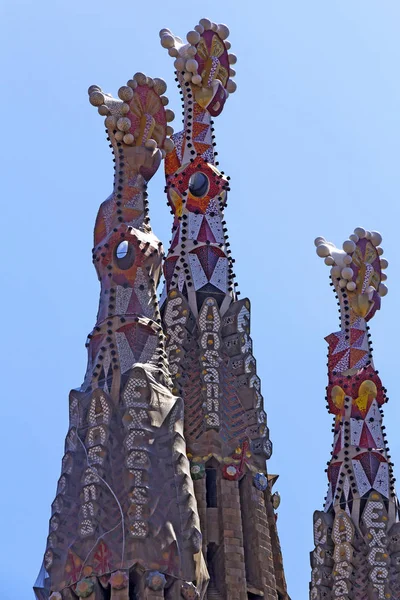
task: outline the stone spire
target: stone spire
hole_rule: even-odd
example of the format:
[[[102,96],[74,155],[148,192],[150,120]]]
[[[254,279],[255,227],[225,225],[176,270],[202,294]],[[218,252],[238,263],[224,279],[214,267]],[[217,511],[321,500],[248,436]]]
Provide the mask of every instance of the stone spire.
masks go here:
[[[70,421],[61,473],[54,502],[41,579],[35,586],[37,598],[71,600],[77,597],[93,600],[141,600],[197,598],[204,595],[208,576],[201,553],[201,532],[183,432],[183,403],[172,392],[156,290],[160,275],[163,254],[162,245],[151,230],[147,204],[147,183],[156,172],[165,153],[174,147],[167,135],[172,132],[167,123],[174,115],[163,107],[169,102],[163,95],[167,85],[162,81],[137,73],[119,92],[116,100],[96,86],[89,87],[89,100],[103,116],[115,163],[114,190],[100,207],[95,225],[93,259],[101,286],[97,323],[88,338],[88,367],[83,385],[70,393]]]
[[[373,362],[368,322],[380,307],[381,299],[388,292],[384,283],[386,276],[382,271],[389,265],[382,256],[381,237],[379,233],[357,228],[340,249],[321,238],[316,238],[317,253],[331,268],[331,284],[338,298],[341,331],[328,335],[328,368],[327,409],[334,415],[332,452],[327,471],[329,484],[324,511],[314,512],[314,535],[315,549],[311,554],[312,580],[310,586],[310,600],[337,598],[345,600],[383,600],[400,598],[400,524],[398,520],[398,501],[395,493],[393,471],[382,420],[384,404],[388,398]]]
[[[213,121],[222,111],[228,96],[237,89],[233,80],[236,57],[230,53],[229,29],[202,18],[199,24],[186,35],[186,43],[166,29],[160,31],[161,43],[175,60],[176,79],[183,101],[183,131],[172,136],[176,148],[165,157],[166,191],[173,219],[171,244],[164,264],[165,286],[161,301],[168,360],[174,383],[174,392],[182,395],[185,406],[185,433],[203,535],[203,551],[210,575],[208,598],[231,600],[252,598],[285,599],[287,595],[271,492],[273,477],[268,477],[266,463],[272,451],[250,334],[250,303],[247,298],[239,301],[224,215],[230,179],[217,166]]]

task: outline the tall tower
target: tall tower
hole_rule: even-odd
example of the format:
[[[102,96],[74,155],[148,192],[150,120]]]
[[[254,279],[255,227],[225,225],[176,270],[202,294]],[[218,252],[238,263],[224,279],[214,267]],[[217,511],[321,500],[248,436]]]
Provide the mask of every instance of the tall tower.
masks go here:
[[[176,148],[165,157],[166,191],[173,219],[171,244],[164,264],[165,286],[161,300],[168,361],[174,382],[174,393],[183,396],[185,408],[184,428],[203,536],[203,550],[210,576],[207,599],[244,600],[249,598],[286,599],[287,595],[271,491],[273,478],[267,475],[266,462],[272,450],[250,334],[250,303],[248,299],[238,300],[224,214],[230,180],[217,166],[213,121],[223,110],[226,98],[237,89],[233,80],[236,57],[229,53],[228,27],[202,19],[187,35],[185,43],[166,28],[160,32],[161,44],[175,60],[176,79],[183,102],[183,131],[172,136]]]
[[[387,400],[386,393],[373,362],[368,322],[380,307],[381,298],[388,290],[382,282],[387,277],[382,271],[389,264],[382,258],[381,237],[379,233],[357,228],[340,250],[322,238],[316,238],[317,253],[331,268],[331,284],[338,300],[341,330],[328,336],[328,368],[327,409],[334,415],[332,452],[327,471],[329,484],[324,511],[314,512],[314,535],[315,549],[311,554],[312,580],[310,586],[310,600],[330,599],[351,600],[394,600],[400,598],[400,530],[398,502],[395,492],[393,473],[382,420],[383,412],[382,406]]]
[[[105,118],[106,131],[114,156],[115,172],[113,193],[100,207],[95,224],[93,260],[101,286],[97,323],[88,338],[88,367],[83,385],[70,393],[70,421],[56,497],[53,504],[43,568],[35,589],[37,598],[56,600],[83,598],[90,600],[153,600],[203,597],[208,577],[202,556],[200,527],[183,433],[183,402],[172,393],[156,290],[160,275],[163,250],[150,225],[147,200],[147,184],[157,170],[163,157],[173,146],[167,135],[172,113],[166,110],[165,83],[138,73],[119,92],[116,100],[96,86],[89,87],[89,100]]]

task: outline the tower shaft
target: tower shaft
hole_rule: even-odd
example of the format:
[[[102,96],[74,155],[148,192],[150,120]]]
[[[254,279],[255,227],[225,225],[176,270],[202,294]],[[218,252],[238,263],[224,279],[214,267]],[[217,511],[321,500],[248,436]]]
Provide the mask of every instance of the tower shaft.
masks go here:
[[[183,431],[183,402],[172,393],[156,290],[161,272],[162,245],[151,230],[147,205],[147,184],[156,171],[171,142],[166,138],[168,113],[164,110],[166,86],[162,80],[152,80],[140,73],[119,90],[119,100],[106,95],[96,86],[89,87],[89,99],[106,118],[105,123],[115,158],[114,192],[100,207],[95,224],[93,260],[101,285],[99,308],[95,327],[88,337],[88,367],[83,385],[70,393],[70,421],[56,498],[53,504],[41,583],[36,586],[37,598],[71,600],[78,597],[93,600],[151,600],[204,597],[208,576],[201,551],[200,526]]]
[[[310,599],[315,600],[321,598],[343,598],[350,600],[400,598],[399,568],[397,564],[397,540],[399,536],[398,503],[394,488],[393,470],[382,422],[383,412],[382,406],[387,401],[386,392],[373,363],[368,322],[380,307],[380,297],[386,294],[386,286],[380,282],[387,278],[382,271],[387,265],[387,261],[381,258],[380,234],[357,228],[340,250],[320,237],[316,239],[317,252],[331,268],[332,283],[339,301],[341,317],[341,330],[326,337],[329,346],[327,399],[328,409],[334,416],[332,453],[327,469],[329,484],[324,511],[314,512],[314,535],[315,549],[311,554],[312,580],[310,586]]]
[[[267,474],[266,461],[272,450],[250,333],[250,301],[238,298],[224,212],[229,188],[229,177],[219,170],[216,158],[213,119],[221,113],[228,95],[237,89],[231,77],[236,57],[229,52],[228,28],[203,19],[187,36],[187,44],[165,29],[160,32],[161,42],[175,58],[176,77],[183,99],[183,130],[173,136],[175,147],[165,161],[167,195],[173,218],[172,239],[164,265],[165,285],[161,302],[167,354],[176,393],[182,396],[185,406],[185,433],[203,536],[203,550],[210,576],[207,597],[234,600],[253,598],[284,599],[287,595],[271,492],[273,478]]]

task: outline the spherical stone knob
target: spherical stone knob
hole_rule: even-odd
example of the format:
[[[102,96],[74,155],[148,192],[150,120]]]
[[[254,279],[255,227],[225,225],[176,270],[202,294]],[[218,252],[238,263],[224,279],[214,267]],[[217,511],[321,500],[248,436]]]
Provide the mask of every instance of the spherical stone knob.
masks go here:
[[[384,258],[382,258],[381,257],[380,262],[381,269],[385,269],[387,268],[389,264],[387,260]]]
[[[354,232],[358,237],[362,239],[363,238],[366,236],[366,231],[365,229],[361,227],[356,227],[358,228],[355,228]]]
[[[205,30],[210,30],[211,28],[212,23],[209,19],[205,18],[201,18],[203,19],[200,19],[199,23],[204,29]]]
[[[147,149],[154,150],[157,148],[157,143],[154,139],[150,139],[145,142],[145,146]]]
[[[169,139],[171,138],[166,138],[164,142],[164,148],[167,153],[172,152],[175,147],[173,140]]]
[[[173,35],[166,33],[161,37],[161,45],[165,48],[167,49],[172,48],[175,44],[175,39]]]
[[[181,56],[174,61],[174,66],[177,71],[182,71],[185,67],[185,61]]]
[[[129,113],[130,109],[129,104],[128,104],[125,102],[123,102],[120,106],[120,110],[123,115],[125,115]]]
[[[174,112],[172,110],[168,109],[166,109],[165,114],[167,123],[168,122],[172,122],[174,120],[175,116]]]
[[[231,79],[228,79],[227,86],[226,90],[227,88],[228,93],[233,93],[235,92],[237,88],[237,84]]]
[[[99,114],[103,116],[106,116],[110,114],[110,111],[108,107],[104,104],[103,104],[99,106],[98,109]]]
[[[116,128],[117,124],[117,120],[116,116],[112,115],[109,115],[105,120],[105,124],[107,128],[112,129],[112,130]]]
[[[371,241],[374,245],[375,246],[379,246],[382,241],[382,237],[380,233],[375,231],[372,231],[371,234]]]
[[[354,274],[353,270],[349,267],[346,267],[342,269],[341,274],[342,278],[347,280],[351,280]]]
[[[126,102],[128,102],[132,99],[133,95],[133,91],[131,87],[127,85],[128,86],[122,86],[118,91],[118,95],[120,99]]]
[[[187,40],[189,44],[194,45],[195,45],[200,41],[200,37],[201,37],[198,31],[189,31],[186,37]]]
[[[350,254],[354,252],[356,247],[356,245],[354,241],[350,240],[346,240],[343,244],[343,249],[346,253]]]
[[[170,34],[172,35],[171,31],[167,28],[162,28],[159,33],[160,38],[164,37],[162,36],[166,34]]]
[[[119,130],[124,132],[128,132],[131,126],[131,122],[129,118],[125,117],[120,117],[117,122],[117,126]]]
[[[146,75],[140,72],[139,72],[134,75],[134,79],[136,80],[138,85],[146,85],[147,81],[147,79]]]
[[[323,243],[319,245],[316,250],[318,256],[322,258],[324,258],[330,255],[330,248],[327,244],[323,244]]]
[[[186,50],[187,55],[190,57],[194,57],[197,53],[197,48],[194,46],[189,46]]]
[[[226,25],[222,24],[219,24],[218,27],[217,32],[220,38],[223,40],[227,39],[230,33],[229,29]]]
[[[99,91],[95,91],[90,94],[89,99],[89,100],[92,105],[97,107],[103,104],[104,104],[105,100],[104,94]]]
[[[194,59],[188,59],[185,66],[187,71],[192,72],[190,73],[196,74],[199,66],[198,62]]]
[[[382,297],[386,296],[387,292],[388,294],[388,289],[386,285],[382,283],[379,286],[379,295]]]
[[[154,89],[158,95],[160,95],[164,94],[167,89],[167,85],[165,81],[163,79],[159,78],[156,78],[152,81],[154,81]]]

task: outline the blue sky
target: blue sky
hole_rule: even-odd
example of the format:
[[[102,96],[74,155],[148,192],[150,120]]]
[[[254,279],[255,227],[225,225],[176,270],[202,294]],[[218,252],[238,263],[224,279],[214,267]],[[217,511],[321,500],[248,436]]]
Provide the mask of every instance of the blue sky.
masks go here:
[[[231,96],[215,125],[221,169],[232,177],[226,218],[241,296],[252,300],[252,336],[274,448],[268,471],[281,474],[276,486],[282,498],[278,522],[289,589],[293,600],[307,600],[313,511],[321,508],[327,487],[325,469],[331,446],[331,419],[325,410],[326,359],[327,347],[323,337],[338,329],[337,307],[328,282],[329,270],[316,255],[312,240],[319,234],[340,245],[357,225],[381,231],[387,260],[389,293],[371,325],[375,362],[391,399],[385,410],[385,422],[396,470],[400,475],[400,405],[397,393],[400,281],[399,226],[400,86],[398,73],[400,5],[394,0],[274,0],[187,3],[86,0],[32,1],[4,0],[1,4],[2,107],[3,231],[1,238],[3,341],[0,526],[2,536],[0,568],[3,600],[32,599],[31,589],[44,552],[50,510],[60,469],[67,423],[68,391],[81,384],[86,367],[85,338],[95,322],[99,288],[91,261],[92,231],[97,209],[112,189],[112,159],[105,137],[102,119],[88,102],[86,89],[93,83],[114,94],[137,71],[166,79],[171,108],[180,115],[180,102],[173,75],[173,61],[159,44],[158,30],[166,26],[182,38],[203,16],[230,26],[232,51],[237,54],[237,93]],[[168,245],[171,221],[163,191],[162,169],[149,186],[152,225],[157,235]]]

